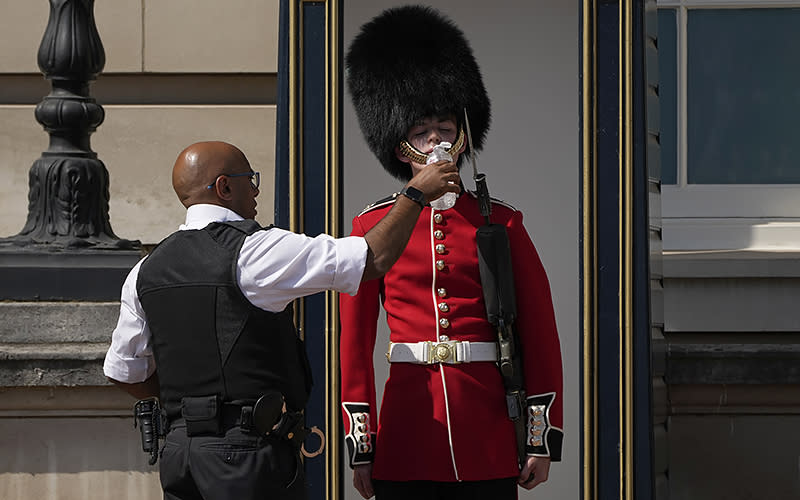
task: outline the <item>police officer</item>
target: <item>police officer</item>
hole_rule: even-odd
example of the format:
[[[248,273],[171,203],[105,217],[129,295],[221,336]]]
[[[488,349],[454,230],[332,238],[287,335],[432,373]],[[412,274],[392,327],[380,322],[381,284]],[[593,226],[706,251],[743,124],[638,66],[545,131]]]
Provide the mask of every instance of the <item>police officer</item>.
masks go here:
[[[365,283],[355,296],[340,296],[342,332],[340,340],[343,414],[350,464],[354,469],[354,485],[365,498],[427,500],[480,498],[516,499],[518,486],[530,489],[547,480],[551,462],[561,460],[563,405],[561,355],[549,285],[544,267],[523,224],[521,212],[504,203],[494,200],[490,220],[508,233],[517,305],[517,321],[527,394],[524,411],[524,449],[518,450],[515,428],[508,416],[503,382],[498,365],[497,334],[487,319],[476,245],[476,230],[485,224],[475,193],[463,192],[452,204],[420,201],[424,211],[401,258],[383,278]],[[388,9],[363,26],[346,54],[348,88],[368,146],[386,171],[404,182],[410,182],[447,160],[430,163],[432,153],[438,145],[460,165],[465,151],[464,108],[468,113],[475,149],[481,148],[490,123],[490,104],[477,63],[461,30],[439,12],[421,5]],[[390,331],[390,346],[379,346],[391,364],[378,417],[372,360],[379,309],[382,304]],[[353,219],[353,235],[363,235],[382,222],[396,206],[415,194],[404,187],[399,194],[375,203]]]
[[[179,154],[172,172],[173,188],[187,211],[185,223],[132,268],[122,288],[120,315],[104,365],[104,372],[110,380],[136,398],[159,396],[166,413],[168,430],[161,455],[160,477],[165,499],[297,499],[305,496],[295,434],[277,426],[297,416],[307,400],[311,384],[304,349],[295,332],[290,304],[293,299],[329,289],[353,294],[363,282],[383,275],[398,258],[422,209],[410,199],[396,205],[387,219],[363,237],[333,238],[324,234],[314,238],[272,227],[262,228],[254,220],[261,179],[238,148],[224,142],[203,142],[191,145]],[[430,200],[458,188],[449,183],[458,179],[456,166],[449,162],[408,184]],[[258,418],[266,395],[268,426]]]

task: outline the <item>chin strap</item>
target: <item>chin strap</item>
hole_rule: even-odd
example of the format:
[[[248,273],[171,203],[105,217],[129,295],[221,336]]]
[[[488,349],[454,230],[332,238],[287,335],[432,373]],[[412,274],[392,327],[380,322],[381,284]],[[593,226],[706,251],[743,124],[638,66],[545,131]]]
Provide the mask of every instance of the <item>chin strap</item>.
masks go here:
[[[427,164],[428,154],[422,152],[410,144],[407,140],[403,140],[399,146],[399,150],[404,156],[417,163],[423,165]],[[459,127],[458,135],[454,144],[448,149],[448,153],[452,156],[459,152],[464,145],[465,137],[463,128]]]

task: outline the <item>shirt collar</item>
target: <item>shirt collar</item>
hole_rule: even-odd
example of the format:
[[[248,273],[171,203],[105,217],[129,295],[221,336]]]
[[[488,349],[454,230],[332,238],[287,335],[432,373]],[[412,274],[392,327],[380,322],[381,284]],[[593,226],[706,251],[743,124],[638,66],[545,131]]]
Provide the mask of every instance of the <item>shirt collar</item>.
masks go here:
[[[243,217],[232,211],[224,207],[210,204],[196,204],[189,207],[187,210],[185,223],[180,226],[178,230],[192,230],[201,229],[213,222],[222,222],[243,220]]]

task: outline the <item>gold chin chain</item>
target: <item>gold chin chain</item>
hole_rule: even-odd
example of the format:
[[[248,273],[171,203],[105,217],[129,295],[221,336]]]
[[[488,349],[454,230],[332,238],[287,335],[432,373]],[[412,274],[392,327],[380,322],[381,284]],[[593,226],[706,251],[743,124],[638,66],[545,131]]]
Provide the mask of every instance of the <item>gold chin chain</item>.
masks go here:
[[[428,154],[423,153],[413,146],[406,140],[404,140],[400,143],[399,148],[400,152],[406,157],[413,161],[422,165],[426,164],[428,158]],[[458,135],[454,144],[448,149],[448,153],[452,156],[460,151],[464,144],[465,137],[463,128],[459,127]]]

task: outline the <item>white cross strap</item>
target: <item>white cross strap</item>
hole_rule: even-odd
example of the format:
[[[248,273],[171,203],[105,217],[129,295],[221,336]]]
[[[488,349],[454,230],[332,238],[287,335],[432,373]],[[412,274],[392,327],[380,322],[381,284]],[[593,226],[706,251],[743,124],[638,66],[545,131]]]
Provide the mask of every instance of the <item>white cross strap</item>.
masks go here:
[[[452,340],[440,342],[395,343],[390,341],[386,356],[389,363],[401,362],[421,364],[430,364],[441,363],[454,364],[474,362],[498,362],[498,348],[496,342],[475,342]]]

